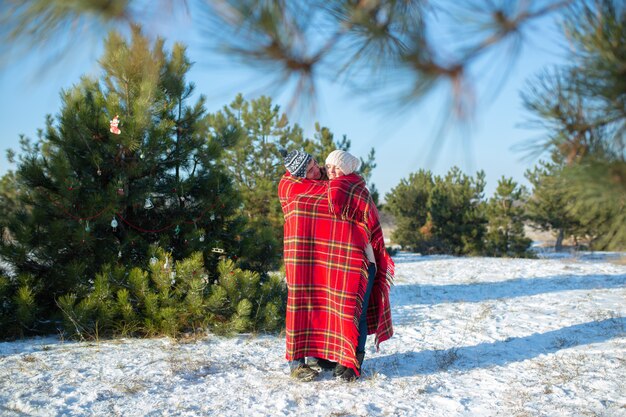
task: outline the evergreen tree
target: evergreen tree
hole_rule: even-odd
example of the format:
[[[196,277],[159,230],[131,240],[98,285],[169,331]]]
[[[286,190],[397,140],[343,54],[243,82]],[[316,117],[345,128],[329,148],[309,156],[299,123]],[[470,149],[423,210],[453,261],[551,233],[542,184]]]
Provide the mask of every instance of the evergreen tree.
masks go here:
[[[623,102],[626,92],[626,77],[624,71],[626,59],[626,7],[623,2],[614,0],[599,0],[595,2],[577,2],[565,19],[564,26],[569,39],[567,64],[539,76],[526,90],[524,96],[525,105],[536,116],[534,123],[549,132],[543,146],[557,155],[566,163],[560,176],[569,196],[567,209],[580,221],[582,226],[590,231],[593,247],[600,249],[622,249],[626,247],[626,157],[624,136],[626,131],[626,107]]]
[[[33,332],[36,327],[39,309],[36,300],[38,294],[31,275],[25,274],[21,274],[16,277],[11,277],[0,274],[0,338],[16,337],[22,337]]]
[[[62,93],[62,107],[56,120],[49,116],[43,137],[33,145],[25,143],[17,166],[16,177],[19,199],[19,211],[11,213],[2,222],[5,231],[0,244],[0,256],[14,267],[16,273],[32,275],[38,304],[46,315],[55,309],[55,298],[72,291],[79,298],[92,288],[89,281],[104,264],[116,264],[146,266],[149,245],[157,244],[171,251],[176,260],[198,251],[203,252],[209,273],[214,273],[220,255],[241,256],[243,219],[234,214],[241,203],[233,189],[231,179],[220,162],[222,147],[229,144],[229,131],[209,130],[202,97],[189,105],[194,86],[184,79],[190,67],[183,45],[175,44],[171,53],[166,52],[160,39],[152,45],[136,26],[129,43],[118,33],[111,33],[105,43],[105,51],[101,60],[102,76],[99,80],[85,77],[77,85]],[[119,135],[111,121],[119,119]]]
[[[325,127],[316,122],[313,139],[306,139],[303,144],[303,149],[314,157],[320,166],[324,166],[326,157],[333,151],[337,149],[347,151],[349,151],[351,146],[351,142],[346,135],[342,136],[341,140],[335,140],[334,135],[328,127]]]
[[[277,267],[282,251],[282,233],[283,215],[277,196],[277,184],[285,170],[279,149],[298,147],[303,148],[302,130],[298,125],[290,126],[286,115],[280,112],[280,107],[272,103],[270,98],[264,97],[248,102],[239,94],[232,103],[209,117],[209,123],[213,131],[231,131],[234,145],[223,154],[223,161],[230,173],[242,197],[242,214],[247,218],[250,225],[246,233],[250,244],[244,248],[249,258],[255,261],[242,264],[257,271],[264,272]]]
[[[476,178],[469,177],[454,166],[444,178],[432,175],[430,171],[421,170],[410,175],[408,180],[404,179],[386,195],[386,209],[395,217],[396,227],[392,235],[393,241],[404,247],[416,251],[431,253],[475,254],[482,253],[486,219],[484,211],[483,192],[485,183],[483,171],[478,172]]]
[[[527,191],[523,186],[519,186],[512,178],[506,178],[502,177],[499,181],[495,194],[488,202],[486,208],[488,221],[485,246],[485,253],[490,256],[501,256],[524,257],[530,255],[529,248],[532,242],[524,233],[524,204],[527,197]]]
[[[411,173],[408,179],[404,179],[385,196],[386,202],[385,208],[394,216],[396,225],[391,237],[394,242],[406,248],[416,251],[428,251],[432,236],[429,227],[429,202],[434,182],[430,171],[421,170],[416,173]]]
[[[146,269],[106,265],[95,277],[90,291],[82,297],[72,293],[59,297],[58,303],[63,315],[66,333],[77,338],[93,338],[107,336],[149,336],[166,335],[175,337],[184,332],[204,332],[207,328],[217,333],[228,333],[250,331],[278,331],[285,317],[286,289],[283,277],[273,274],[264,279],[256,272],[240,270],[231,259],[219,261],[216,277],[211,284],[206,271],[203,267],[203,255],[199,252],[192,253],[188,258],[177,261],[161,248],[152,248],[150,265]]]
[[[18,195],[18,183],[14,172],[10,171],[0,178],[0,240],[10,238],[9,231],[6,226],[8,219],[16,215],[21,210]],[[6,270],[7,265],[0,261],[0,275],[9,274]]]
[[[376,167],[375,158],[375,151],[372,147],[366,159],[361,158],[361,166],[359,172],[363,177],[367,185],[373,200],[376,205],[380,208],[382,208],[379,202],[379,192],[376,187],[376,186],[371,180],[372,175],[373,171]]]
[[[482,252],[486,221],[484,212],[483,193],[485,185],[485,175],[483,171],[478,172],[476,178],[469,177],[461,172],[457,167],[453,167],[443,179],[436,175],[430,198],[429,213],[432,224],[431,231],[433,241],[442,252],[456,254],[476,254]]]
[[[563,167],[556,163],[549,163],[542,161],[531,170],[526,171],[525,176],[533,187],[532,194],[525,205],[526,217],[531,221],[533,226],[544,231],[552,231],[556,234],[555,251],[562,250],[563,239],[568,236],[574,236],[580,232],[581,226],[571,209],[572,202],[562,175]]]

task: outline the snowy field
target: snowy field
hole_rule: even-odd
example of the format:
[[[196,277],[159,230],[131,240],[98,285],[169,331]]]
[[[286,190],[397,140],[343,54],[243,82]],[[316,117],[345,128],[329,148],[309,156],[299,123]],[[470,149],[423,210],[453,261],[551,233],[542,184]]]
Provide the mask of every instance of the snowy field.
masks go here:
[[[48,338],[0,343],[0,416],[17,416],[445,416],[626,416],[626,266],[611,254],[549,255],[537,260],[438,257],[403,254],[396,255],[397,275],[391,298],[396,335],[375,352],[369,339],[363,378],[350,384],[334,380],[328,371],[317,381],[301,384],[290,379],[284,359],[284,336],[248,335],[225,339],[211,335],[185,343],[167,339],[105,341],[80,343]]]

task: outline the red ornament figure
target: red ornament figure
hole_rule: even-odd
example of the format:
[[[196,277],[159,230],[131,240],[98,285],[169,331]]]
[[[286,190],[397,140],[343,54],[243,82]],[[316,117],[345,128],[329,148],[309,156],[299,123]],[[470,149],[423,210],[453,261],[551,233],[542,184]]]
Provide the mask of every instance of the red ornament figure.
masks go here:
[[[122,132],[121,131],[118,127],[119,123],[119,118],[117,114],[110,122],[110,132],[118,135]]]

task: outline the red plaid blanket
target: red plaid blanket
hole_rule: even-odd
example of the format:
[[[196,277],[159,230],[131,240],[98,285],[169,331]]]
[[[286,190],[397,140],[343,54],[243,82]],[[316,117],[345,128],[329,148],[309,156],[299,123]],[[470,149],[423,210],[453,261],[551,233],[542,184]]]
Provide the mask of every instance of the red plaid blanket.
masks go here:
[[[395,264],[387,253],[377,208],[362,177],[354,173],[330,180],[328,193],[331,212],[343,219],[352,220],[357,222],[366,242],[370,242],[373,248],[377,267],[376,275],[367,310],[368,334],[376,334],[376,346],[393,336],[393,331],[389,298],[390,287],[393,281]],[[357,301],[357,315],[361,313],[362,295]],[[358,293],[363,294],[365,289]]]
[[[367,261],[363,252],[371,231],[365,229],[366,224],[335,216],[329,206],[329,182],[313,181],[291,176],[287,173],[281,179],[278,190],[285,218],[284,243],[284,257],[288,287],[286,326],[286,360],[310,356],[325,358],[356,370],[357,363],[355,350],[358,338],[358,319],[367,281]],[[392,335],[388,296],[389,283],[375,283],[371,301],[372,310],[368,309],[368,322],[377,333],[377,343],[384,341]]]

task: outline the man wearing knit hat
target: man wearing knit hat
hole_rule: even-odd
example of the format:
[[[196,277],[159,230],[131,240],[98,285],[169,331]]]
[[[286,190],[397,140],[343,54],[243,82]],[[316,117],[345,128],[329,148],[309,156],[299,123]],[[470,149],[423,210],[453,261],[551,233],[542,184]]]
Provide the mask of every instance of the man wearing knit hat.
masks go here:
[[[288,153],[282,148],[280,152],[284,159],[284,165],[288,173],[283,176],[279,185],[279,194],[284,211],[288,201],[297,200],[297,196],[301,194],[305,195],[307,190],[319,188],[321,193],[325,188],[325,183],[328,179],[324,168],[319,166],[316,160],[309,154],[303,151],[295,150]],[[303,354],[295,352],[289,362],[290,371],[292,378],[302,381],[311,381],[319,376],[319,372],[311,368],[307,363]],[[284,240],[290,242],[300,239],[309,240],[313,235],[303,231],[298,227],[290,227],[295,216],[286,217]],[[307,282],[307,275],[310,279],[312,274],[300,274],[288,273],[288,287],[291,293],[300,284]],[[293,297],[288,297],[288,309],[311,309],[311,304]],[[309,263],[309,257],[298,255],[296,262]],[[293,317],[287,312],[287,328],[288,332],[294,325],[288,317]],[[283,192],[280,190],[288,190]]]
[[[308,153],[301,151],[295,150],[288,153],[284,150],[281,150],[281,153],[284,158],[284,163],[285,167],[290,174],[296,177],[304,178],[314,180],[323,180],[328,179],[324,169],[320,167],[315,159]]]

